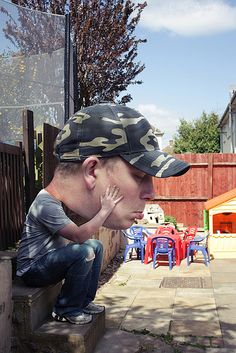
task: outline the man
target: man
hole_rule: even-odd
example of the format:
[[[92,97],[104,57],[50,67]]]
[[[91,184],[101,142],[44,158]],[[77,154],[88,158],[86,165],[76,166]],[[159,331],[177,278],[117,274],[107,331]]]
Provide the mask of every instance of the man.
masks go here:
[[[70,118],[56,139],[55,150],[59,163],[51,183],[39,193],[32,205],[27,216],[19,250],[17,273],[29,286],[45,286],[64,280],[62,288],[54,307],[52,315],[56,320],[79,324],[89,323],[92,319],[92,314],[103,312],[104,308],[93,303],[96,293],[102,258],[102,244],[98,241],[91,238],[101,225],[114,229],[127,229],[138,219],[142,219],[145,203],[153,198],[154,194],[152,182],[152,176],[165,177],[182,175],[190,168],[186,163],[164,153],[159,150],[157,140],[148,121],[138,112],[123,105],[111,104],[99,104],[83,109]],[[68,218],[62,208],[62,204],[89,221],[79,227]],[[68,244],[64,244],[66,239],[72,241]]]

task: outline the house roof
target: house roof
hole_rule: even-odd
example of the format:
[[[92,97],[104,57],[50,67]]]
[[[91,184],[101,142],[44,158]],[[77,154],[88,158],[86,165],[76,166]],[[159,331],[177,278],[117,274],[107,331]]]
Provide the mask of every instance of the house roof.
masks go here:
[[[223,124],[224,126],[225,121],[226,119],[227,121],[229,113],[229,109],[231,106],[231,110],[234,111],[236,110],[236,90],[234,90],[232,96],[230,100],[230,102],[227,106],[222,116],[218,125],[220,128]]]
[[[216,197],[209,200],[205,202],[205,209],[208,210],[213,208],[221,204],[230,200],[231,199],[236,197],[236,188],[233,189]]]

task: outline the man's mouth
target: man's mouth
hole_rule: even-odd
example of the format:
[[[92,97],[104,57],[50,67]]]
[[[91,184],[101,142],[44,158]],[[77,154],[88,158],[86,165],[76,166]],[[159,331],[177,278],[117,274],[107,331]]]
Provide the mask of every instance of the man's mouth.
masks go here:
[[[135,218],[138,219],[143,219],[144,215],[142,211],[136,211],[135,214]]]

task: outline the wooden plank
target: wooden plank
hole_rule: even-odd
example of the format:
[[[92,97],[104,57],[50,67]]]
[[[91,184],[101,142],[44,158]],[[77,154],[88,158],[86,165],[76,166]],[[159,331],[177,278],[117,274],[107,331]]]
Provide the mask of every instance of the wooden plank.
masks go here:
[[[208,197],[206,196],[167,196],[169,197],[161,196],[156,196],[154,200],[157,201],[199,201],[204,201],[208,200]]]
[[[20,154],[19,147],[14,145],[9,145],[2,142],[0,142],[0,152],[5,153],[18,155]]]
[[[0,249],[3,250],[15,246],[15,244],[19,239],[23,224],[24,217],[23,200],[23,175],[22,171],[23,167],[23,162],[22,149],[18,146],[13,146],[1,144],[0,161]]]
[[[23,140],[25,160],[25,186],[26,206],[26,210],[27,212],[29,208],[35,197],[35,183],[34,160],[34,141],[33,112],[28,110],[24,110],[22,114],[23,124]]]
[[[194,167],[208,167],[208,163],[189,163],[191,168]]]
[[[208,199],[211,199],[213,196],[213,156],[212,154],[208,154]]]
[[[213,166],[222,167],[229,167],[236,166],[236,162],[215,162],[214,161]]]
[[[4,234],[3,245],[5,249],[8,245],[8,231],[9,233],[7,226],[10,222],[8,218],[8,174],[7,167],[8,157],[7,159],[8,154],[6,153],[5,152],[3,159],[3,165],[4,183],[3,197],[4,203],[4,225],[3,230]]]
[[[54,171],[58,162],[56,158],[53,153],[54,149],[54,144],[56,137],[60,130],[59,129],[48,124],[44,123],[43,128],[43,186],[45,187],[49,184],[53,177]]]
[[[1,168],[0,172],[1,176],[1,195],[0,193],[1,209],[0,208],[1,215],[0,234],[0,247],[1,249],[5,249],[6,244],[6,240],[5,227],[6,221],[5,217],[6,199],[5,194],[6,196],[5,189],[5,178],[6,180],[5,173],[5,153],[1,152],[0,157],[1,155]]]

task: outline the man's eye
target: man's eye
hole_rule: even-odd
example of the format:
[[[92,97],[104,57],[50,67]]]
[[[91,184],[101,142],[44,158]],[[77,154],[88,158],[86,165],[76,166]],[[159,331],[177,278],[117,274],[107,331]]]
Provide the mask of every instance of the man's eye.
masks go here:
[[[139,175],[136,174],[135,176],[138,180],[142,181],[144,177],[144,175],[137,174]]]

